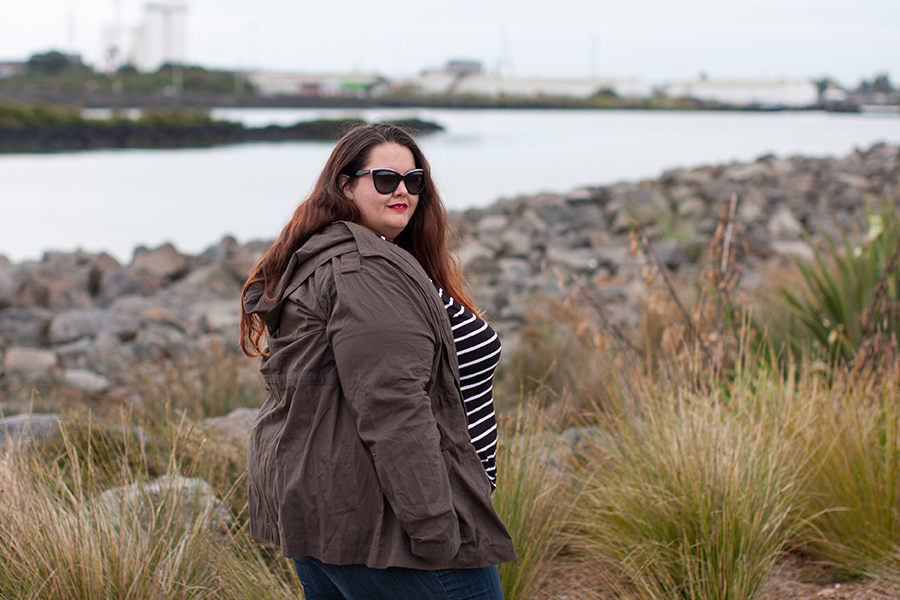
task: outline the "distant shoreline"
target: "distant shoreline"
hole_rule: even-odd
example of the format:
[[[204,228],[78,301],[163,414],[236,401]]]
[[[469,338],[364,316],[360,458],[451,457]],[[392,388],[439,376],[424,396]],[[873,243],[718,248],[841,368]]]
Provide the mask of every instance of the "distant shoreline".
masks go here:
[[[781,107],[759,106],[741,107],[697,100],[611,98],[600,103],[575,98],[510,96],[497,98],[454,96],[416,96],[365,98],[302,96],[287,96],[267,97],[251,95],[188,93],[170,96],[159,93],[120,92],[89,92],[54,90],[12,90],[0,89],[0,101],[73,106],[81,108],[138,108],[161,107],[204,108],[311,108],[334,109],[414,108],[469,109],[625,110],[670,110],[675,111],[696,110],[751,112],[778,110],[795,111],[823,110],[823,107]],[[858,112],[858,106],[839,107],[838,112]]]

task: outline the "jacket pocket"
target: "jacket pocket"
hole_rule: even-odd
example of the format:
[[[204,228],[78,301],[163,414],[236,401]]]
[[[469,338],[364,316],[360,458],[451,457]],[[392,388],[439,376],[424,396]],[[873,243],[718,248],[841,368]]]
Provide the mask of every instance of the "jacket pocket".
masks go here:
[[[456,464],[452,459],[448,451],[443,451],[443,455],[447,469],[452,493],[452,500],[459,524],[461,544],[472,543],[475,538],[475,524],[473,507],[469,497],[471,492],[466,489],[457,473]]]

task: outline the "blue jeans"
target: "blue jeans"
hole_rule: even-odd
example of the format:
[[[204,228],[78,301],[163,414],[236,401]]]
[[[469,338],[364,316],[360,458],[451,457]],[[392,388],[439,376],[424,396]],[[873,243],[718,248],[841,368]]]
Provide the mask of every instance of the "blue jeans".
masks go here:
[[[496,566],[473,569],[453,569],[432,571],[395,567],[384,569],[375,569],[360,565],[327,565],[311,557],[293,558],[303,588],[305,600],[504,600]]]

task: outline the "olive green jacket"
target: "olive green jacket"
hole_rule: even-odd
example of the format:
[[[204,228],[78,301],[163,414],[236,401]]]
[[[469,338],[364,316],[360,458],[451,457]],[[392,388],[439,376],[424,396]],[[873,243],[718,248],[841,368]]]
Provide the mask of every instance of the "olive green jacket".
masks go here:
[[[249,443],[249,503],[251,535],[276,542],[286,557],[310,556],[329,564],[364,564],[375,569],[396,566],[422,569],[475,568],[515,559],[513,542],[492,505],[490,484],[469,437],[458,376],[457,356],[448,317],[432,283],[412,255],[357,224],[339,222],[314,236],[295,253],[272,299],[264,298],[261,284],[246,293],[243,310],[259,315],[267,326],[269,358],[262,358],[260,369],[270,394],[256,418]]]

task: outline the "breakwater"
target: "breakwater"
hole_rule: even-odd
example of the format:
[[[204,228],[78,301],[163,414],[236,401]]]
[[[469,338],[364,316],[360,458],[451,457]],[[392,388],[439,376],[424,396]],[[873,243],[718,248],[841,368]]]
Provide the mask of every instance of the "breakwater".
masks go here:
[[[561,298],[580,285],[592,288],[613,319],[625,323],[635,319],[645,293],[640,268],[630,256],[628,233],[638,223],[651,238],[661,259],[678,278],[694,275],[706,258],[705,250],[714,235],[722,210],[735,197],[741,240],[742,285],[750,287],[764,282],[766,265],[811,253],[803,236],[816,241],[842,231],[865,230],[865,200],[896,193],[900,178],[900,147],[880,144],[839,158],[763,157],[751,163],[736,163],[665,172],[656,179],[577,189],[569,193],[522,196],[452,215],[461,234],[460,254],[477,302],[505,337],[508,357],[530,302],[541,296]],[[177,357],[218,344],[236,351],[239,291],[242,278],[268,246],[266,240],[244,244],[227,237],[197,256],[184,254],[171,245],[136,250],[129,264],[121,264],[107,254],[47,252],[41,261],[16,263],[0,258],[0,361],[2,368],[0,409],[10,412],[33,382],[53,382],[100,395],[126,395],[127,371],[136,364],[163,356]]]

